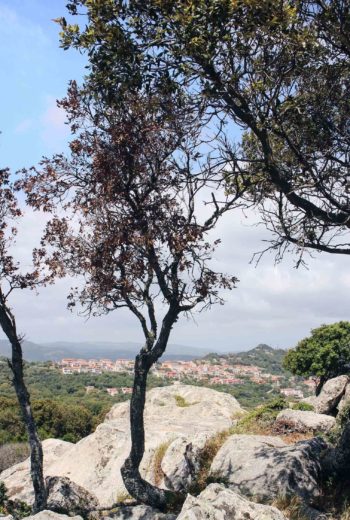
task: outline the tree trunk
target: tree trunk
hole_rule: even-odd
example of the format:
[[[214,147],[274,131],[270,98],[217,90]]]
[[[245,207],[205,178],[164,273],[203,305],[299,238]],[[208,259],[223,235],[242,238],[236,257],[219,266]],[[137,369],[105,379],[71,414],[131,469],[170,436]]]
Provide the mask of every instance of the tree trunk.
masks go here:
[[[31,407],[30,396],[24,381],[22,347],[16,332],[15,322],[13,317],[8,311],[8,309],[0,308],[0,324],[10,342],[12,349],[12,358],[9,364],[13,374],[13,382],[20,408],[27,432],[30,447],[31,471],[31,475],[35,496],[34,501],[33,512],[36,513],[45,509],[47,502],[47,495],[43,472],[43,454],[42,445],[37,430]]]
[[[133,390],[130,405],[131,450],[121,469],[121,472],[125,486],[130,495],[140,502],[163,511],[166,510],[174,510],[182,504],[185,498],[182,494],[159,488],[146,481],[141,477],[139,469],[144,454],[145,444],[144,417],[144,409],[145,405],[147,376],[151,367],[159,358],[165,350],[172,325],[176,321],[177,315],[171,319],[165,319],[160,336],[153,349],[148,351],[144,349],[137,355],[135,361]]]
[[[318,383],[317,383],[315,391],[315,395],[318,396],[320,393],[326,381],[326,380],[325,376],[320,376]]]

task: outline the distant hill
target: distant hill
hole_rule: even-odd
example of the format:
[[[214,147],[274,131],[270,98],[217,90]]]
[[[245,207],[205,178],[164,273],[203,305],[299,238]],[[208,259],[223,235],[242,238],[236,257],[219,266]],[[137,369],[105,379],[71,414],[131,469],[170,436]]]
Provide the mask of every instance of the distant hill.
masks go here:
[[[57,361],[63,358],[68,357],[87,359],[90,358],[108,358],[113,360],[118,358],[133,359],[140,348],[140,344],[129,342],[55,342],[43,344],[39,344],[24,340],[23,345],[23,356],[26,361]],[[167,360],[189,360],[201,357],[207,354],[208,350],[176,344],[170,344],[163,359]],[[0,356],[10,357],[10,347],[7,340],[0,340]]]
[[[203,358],[213,362],[218,361],[221,359],[225,359],[228,363],[232,364],[255,365],[260,367],[273,374],[278,374],[283,372],[282,363],[284,357],[286,353],[286,351],[282,349],[275,349],[265,344],[259,344],[258,346],[248,351],[243,352],[222,354],[214,353],[210,353]]]

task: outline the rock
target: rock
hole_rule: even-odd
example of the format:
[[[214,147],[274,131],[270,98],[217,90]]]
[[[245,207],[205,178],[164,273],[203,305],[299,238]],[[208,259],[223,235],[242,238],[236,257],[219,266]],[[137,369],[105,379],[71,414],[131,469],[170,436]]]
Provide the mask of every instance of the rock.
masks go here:
[[[45,510],[32,516],[26,517],[26,520],[83,520],[81,516],[68,516],[64,514],[60,514],[49,510]]]
[[[222,446],[213,460],[210,471],[212,478],[223,479],[229,487],[248,496],[256,496],[264,500],[271,500],[279,496],[298,495],[308,503],[312,503],[314,499],[320,496],[321,492],[319,485],[321,478],[320,454],[327,448],[326,442],[318,438],[300,442],[290,446],[286,445],[283,441],[275,437],[247,435],[232,435]]]
[[[7,469],[0,474],[0,481],[4,482],[7,488],[7,494],[10,499],[23,501],[29,504],[33,504],[34,496],[30,474],[30,460],[29,458],[24,461],[17,464]],[[62,457],[71,450],[74,445],[71,443],[54,439],[43,440],[42,444],[44,455],[44,472],[47,474],[49,468],[54,462]]]
[[[47,477],[46,482],[48,495],[47,508],[58,513],[81,514],[83,515],[97,508],[99,504],[97,498],[89,492],[66,477]]]
[[[160,445],[171,442],[178,438],[187,438],[189,443],[198,433],[212,435],[231,426],[233,416],[243,412],[237,401],[230,395],[207,388],[181,384],[177,384],[167,387],[155,388],[148,392],[145,413],[146,448],[141,467],[141,475],[152,482],[154,481],[154,455]],[[69,449],[59,457],[51,455],[45,444],[52,441],[44,441],[45,463],[45,475],[68,477],[71,480],[97,497],[100,507],[108,508],[118,501],[119,497],[127,493],[119,471],[129,452],[130,448],[129,402],[123,402],[115,405],[106,417],[105,422],[98,426],[95,432],[73,445],[69,445]],[[0,480],[4,481],[9,491],[9,497],[23,500],[30,504],[34,501],[29,471],[29,461],[25,461],[20,468],[14,466],[0,475]],[[178,396],[183,399],[180,407]]]
[[[277,416],[275,424],[278,430],[282,429],[286,429],[297,432],[304,432],[308,431],[319,432],[328,432],[335,426],[336,422],[335,417],[308,411],[287,409],[281,411]]]
[[[103,520],[176,520],[176,515],[163,513],[148,506],[142,505],[138,505],[136,506],[124,506],[118,509],[118,511],[114,512],[109,516],[103,516]]]
[[[325,414],[329,415],[336,414],[336,409],[339,403],[345,392],[346,387],[349,382],[349,376],[343,375],[332,379],[328,380],[324,385],[319,395],[305,398],[301,401],[313,405],[315,413]]]
[[[4,515],[0,513],[0,519],[3,520],[14,520],[13,516],[11,515]]]
[[[338,411],[341,412],[343,411],[345,407],[350,406],[350,383],[347,384],[349,385],[347,385],[344,393],[338,405]]]
[[[286,518],[280,511],[273,507],[252,502],[233,491],[217,484],[211,484],[197,497],[188,495],[179,516],[176,520],[273,520],[286,520]]]
[[[195,480],[200,469],[200,454],[210,436],[209,434],[198,434],[190,437],[179,437],[170,444],[161,463],[161,468],[164,474],[164,482],[167,488],[180,492],[187,491]]]

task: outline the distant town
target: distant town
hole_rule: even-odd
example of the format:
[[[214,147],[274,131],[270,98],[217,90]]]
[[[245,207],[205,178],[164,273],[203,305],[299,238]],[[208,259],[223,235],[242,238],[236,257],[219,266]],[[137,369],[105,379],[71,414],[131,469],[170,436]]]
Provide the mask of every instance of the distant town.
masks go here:
[[[223,360],[213,363],[204,359],[192,361],[168,361],[157,363],[151,370],[151,374],[164,379],[178,381],[189,380],[208,383],[214,385],[236,385],[243,384],[249,381],[258,385],[269,383],[283,395],[290,398],[300,399],[304,397],[304,392],[296,382],[296,378],[292,376],[288,377],[287,381],[290,386],[286,386],[286,375],[278,375],[267,372],[259,366],[238,364],[229,364]],[[114,361],[109,359],[85,359],[65,358],[55,363],[64,375],[79,373],[89,373],[98,375],[106,372],[113,373],[133,373],[134,361],[125,359],[118,359]],[[107,388],[106,391],[112,396],[118,393],[131,394],[132,388]],[[302,384],[305,389],[313,392],[316,383],[312,379],[302,380]],[[92,391],[94,387],[90,386],[85,390]]]

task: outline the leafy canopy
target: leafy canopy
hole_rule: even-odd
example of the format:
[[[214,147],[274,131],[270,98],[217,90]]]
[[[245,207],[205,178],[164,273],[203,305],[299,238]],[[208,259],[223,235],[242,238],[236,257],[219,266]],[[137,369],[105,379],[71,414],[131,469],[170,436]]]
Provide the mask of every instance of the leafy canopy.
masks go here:
[[[68,24],[65,18],[59,19],[62,29],[62,47],[73,47],[88,54],[90,67],[88,83],[91,92],[114,103],[122,103],[127,92],[152,89],[173,92],[184,89],[206,129],[217,125],[223,145],[223,160],[227,162],[226,173],[229,186],[238,176],[243,176],[243,184],[248,188],[249,199],[258,205],[264,222],[274,233],[272,246],[281,258],[288,244],[294,244],[301,258],[306,248],[341,254],[350,254],[349,114],[350,108],[348,99],[350,71],[350,5],[345,1],[229,0],[170,0],[130,1],[72,0],[67,5],[69,13],[77,23]],[[243,130],[240,142],[232,143],[232,122]]]
[[[323,325],[313,330],[310,336],[301,340],[295,348],[288,351],[284,360],[284,368],[297,375],[321,378],[324,382],[329,379],[350,372],[350,322],[342,321],[331,325]]]

